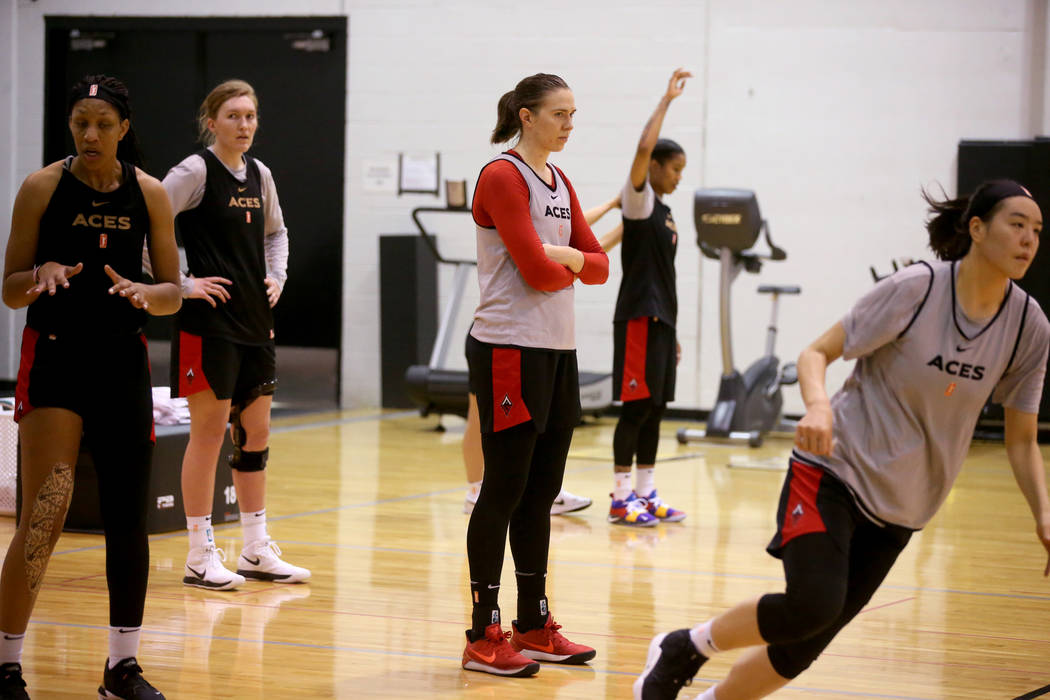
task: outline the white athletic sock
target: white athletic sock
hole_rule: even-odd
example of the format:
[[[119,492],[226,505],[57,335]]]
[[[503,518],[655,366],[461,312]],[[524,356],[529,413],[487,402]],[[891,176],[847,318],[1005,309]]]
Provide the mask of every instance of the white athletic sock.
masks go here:
[[[720,651],[715,645],[711,638],[711,629],[712,621],[709,621],[690,629],[690,637],[697,650],[704,656],[709,658]]]
[[[715,693],[715,686],[712,686],[703,693],[696,697],[695,700],[717,700]]]
[[[631,472],[614,472],[614,480],[613,499],[622,501],[627,499],[630,495],[632,491],[631,480]]]
[[[642,497],[647,497],[655,490],[654,477],[655,467],[644,468],[638,467],[636,471],[635,491]]]
[[[21,664],[25,633],[15,635],[5,632],[0,632],[0,664],[13,663]]]
[[[128,658],[137,656],[142,627],[127,627],[111,626],[109,630],[109,655],[108,666],[112,669],[119,663]]]
[[[467,499],[471,500],[472,502],[476,502],[482,486],[482,481],[477,481],[475,482],[468,482],[468,486]]]
[[[267,539],[266,522],[266,511],[264,509],[253,513],[249,513],[241,512],[240,518],[243,533],[244,545],[246,547],[254,542]]]
[[[189,536],[190,549],[200,548],[214,543],[213,534],[211,523],[211,515],[205,516],[187,516],[186,519]]]

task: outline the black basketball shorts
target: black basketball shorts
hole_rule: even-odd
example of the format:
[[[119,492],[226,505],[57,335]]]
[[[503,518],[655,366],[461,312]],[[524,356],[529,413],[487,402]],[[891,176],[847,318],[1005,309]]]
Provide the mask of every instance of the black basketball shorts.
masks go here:
[[[273,394],[276,387],[275,343],[271,340],[262,345],[246,345],[219,338],[199,336],[179,330],[172,344],[171,371],[171,395],[185,397],[210,388],[219,400],[232,399],[234,404],[249,402],[259,396]]]
[[[60,336],[26,327],[23,332],[20,363],[15,394],[15,420],[19,421],[36,408],[62,408],[78,414],[83,419],[84,433],[94,440],[122,442],[131,445],[154,440],[151,381],[147,341],[142,334],[108,335],[89,338]]]
[[[654,317],[641,317],[626,321],[614,322],[614,341],[613,384],[614,400],[626,402],[650,398],[655,405],[662,405],[674,400],[676,380],[677,358],[676,332],[674,328]]]
[[[482,433],[489,433],[501,431],[532,420],[539,434],[551,429],[570,429],[578,425],[582,417],[579,389],[579,378],[576,351],[551,350],[490,344],[479,341],[468,334],[466,344],[470,389],[477,397],[478,411]]]

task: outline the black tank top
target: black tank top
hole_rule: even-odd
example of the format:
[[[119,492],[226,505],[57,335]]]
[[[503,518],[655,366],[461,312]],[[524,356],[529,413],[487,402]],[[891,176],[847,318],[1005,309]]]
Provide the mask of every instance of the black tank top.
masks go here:
[[[246,181],[240,182],[209,149],[198,152],[207,166],[205,188],[200,205],[177,215],[176,222],[186,252],[189,271],[195,277],[221,276],[234,283],[228,288],[231,298],[225,304],[218,302],[215,309],[204,299],[185,299],[178,316],[179,329],[198,335],[223,338],[237,343],[253,345],[264,344],[272,337],[273,319],[265,286],[264,217],[260,171],[254,160],[246,156]]]
[[[614,321],[625,321],[640,317],[655,317],[675,328],[677,311],[676,276],[674,264],[677,246],[677,232],[669,207],[656,197],[650,218],[642,220],[623,219],[622,260],[623,274],[614,315]]]
[[[132,164],[121,162],[122,184],[112,192],[97,191],[78,179],[69,169],[73,157],[68,157],[63,166],[59,182],[41,218],[35,264],[39,265],[50,261],[72,266],[83,262],[83,271],[69,279],[69,289],[59,289],[53,297],[45,293],[28,306],[27,325],[40,332],[59,335],[78,334],[90,336],[138,333],[145,323],[146,312],[133,307],[126,298],[107,293],[114,283],[105,272],[104,265],[108,264],[121,276],[135,282],[142,282],[142,252],[144,241],[150,230],[149,213]]]

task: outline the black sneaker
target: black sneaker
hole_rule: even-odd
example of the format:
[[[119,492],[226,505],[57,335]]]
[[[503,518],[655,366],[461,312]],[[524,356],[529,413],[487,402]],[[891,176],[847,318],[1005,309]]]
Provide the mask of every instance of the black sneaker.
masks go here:
[[[5,663],[0,666],[0,700],[30,700],[28,694],[25,689],[26,684],[22,677],[22,672],[21,665],[17,663]]]
[[[691,684],[693,678],[707,658],[698,652],[691,639],[689,629],[681,629],[671,632],[658,635],[650,642],[646,666],[643,672],[633,684],[633,695],[635,700],[671,700],[675,698],[682,687]]]
[[[98,688],[99,700],[164,700],[164,696],[145,680],[142,676],[142,670],[134,656],[121,661],[111,670],[107,660],[104,672],[103,684]]]

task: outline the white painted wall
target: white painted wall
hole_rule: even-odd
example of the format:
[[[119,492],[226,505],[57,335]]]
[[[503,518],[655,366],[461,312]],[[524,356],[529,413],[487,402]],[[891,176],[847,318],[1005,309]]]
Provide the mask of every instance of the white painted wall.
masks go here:
[[[663,134],[681,142],[690,157],[680,190],[669,198],[683,237],[678,256],[682,361],[677,406],[708,408],[714,401],[720,365],[717,332],[717,265],[701,261],[692,242],[692,191],[699,186],[740,186],[754,189],[777,242],[790,252],[787,262],[768,265],[760,277],[742,276],[734,287],[734,338],[738,365],[747,365],[761,350],[769,300],[754,293],[759,282],[799,283],[805,294],[782,303],[780,355],[791,358],[870,287],[869,264],[886,271],[892,256],[925,256],[919,187],[938,182],[954,193],[955,149],[960,138],[1025,138],[1048,130],[1047,0],[859,0],[845,4],[812,0],[657,0],[644,4],[619,0],[513,0],[227,0],[222,14],[346,14],[349,18],[346,250],[344,296],[342,394],[347,406],[376,405],[379,397],[378,234],[412,232],[410,208],[438,203],[433,197],[365,193],[361,171],[367,162],[393,160],[402,151],[441,151],[443,178],[468,179],[471,193],[478,168],[496,151],[487,142],[497,99],[521,77],[541,70],[561,74],[574,89],[579,110],[573,139],[555,160],[570,176],[585,206],[605,200],[621,186],[641,128],[662,92],[671,69],[682,64],[698,74],[669,112]],[[74,0],[0,0],[0,74],[0,86],[18,85],[0,95],[0,142],[12,145],[13,161],[0,169],[0,215],[9,216],[10,199],[24,175],[40,165],[44,14],[83,14],[85,3]],[[611,367],[610,320],[620,274],[617,252],[608,286],[578,291],[578,339],[581,368],[599,370]],[[472,223],[466,215],[428,218],[449,255],[473,255]],[[13,377],[18,358],[13,337],[21,323],[7,311],[0,314],[0,376]],[[91,13],[162,14],[130,0],[94,0]],[[196,0],[179,4],[184,15],[215,14],[215,3]],[[451,359],[463,367],[459,342],[469,322],[467,308],[461,316]],[[800,411],[797,392],[788,392],[786,410]],[[832,369],[832,382],[842,381],[849,366]],[[613,225],[611,218],[595,227],[601,233]]]

